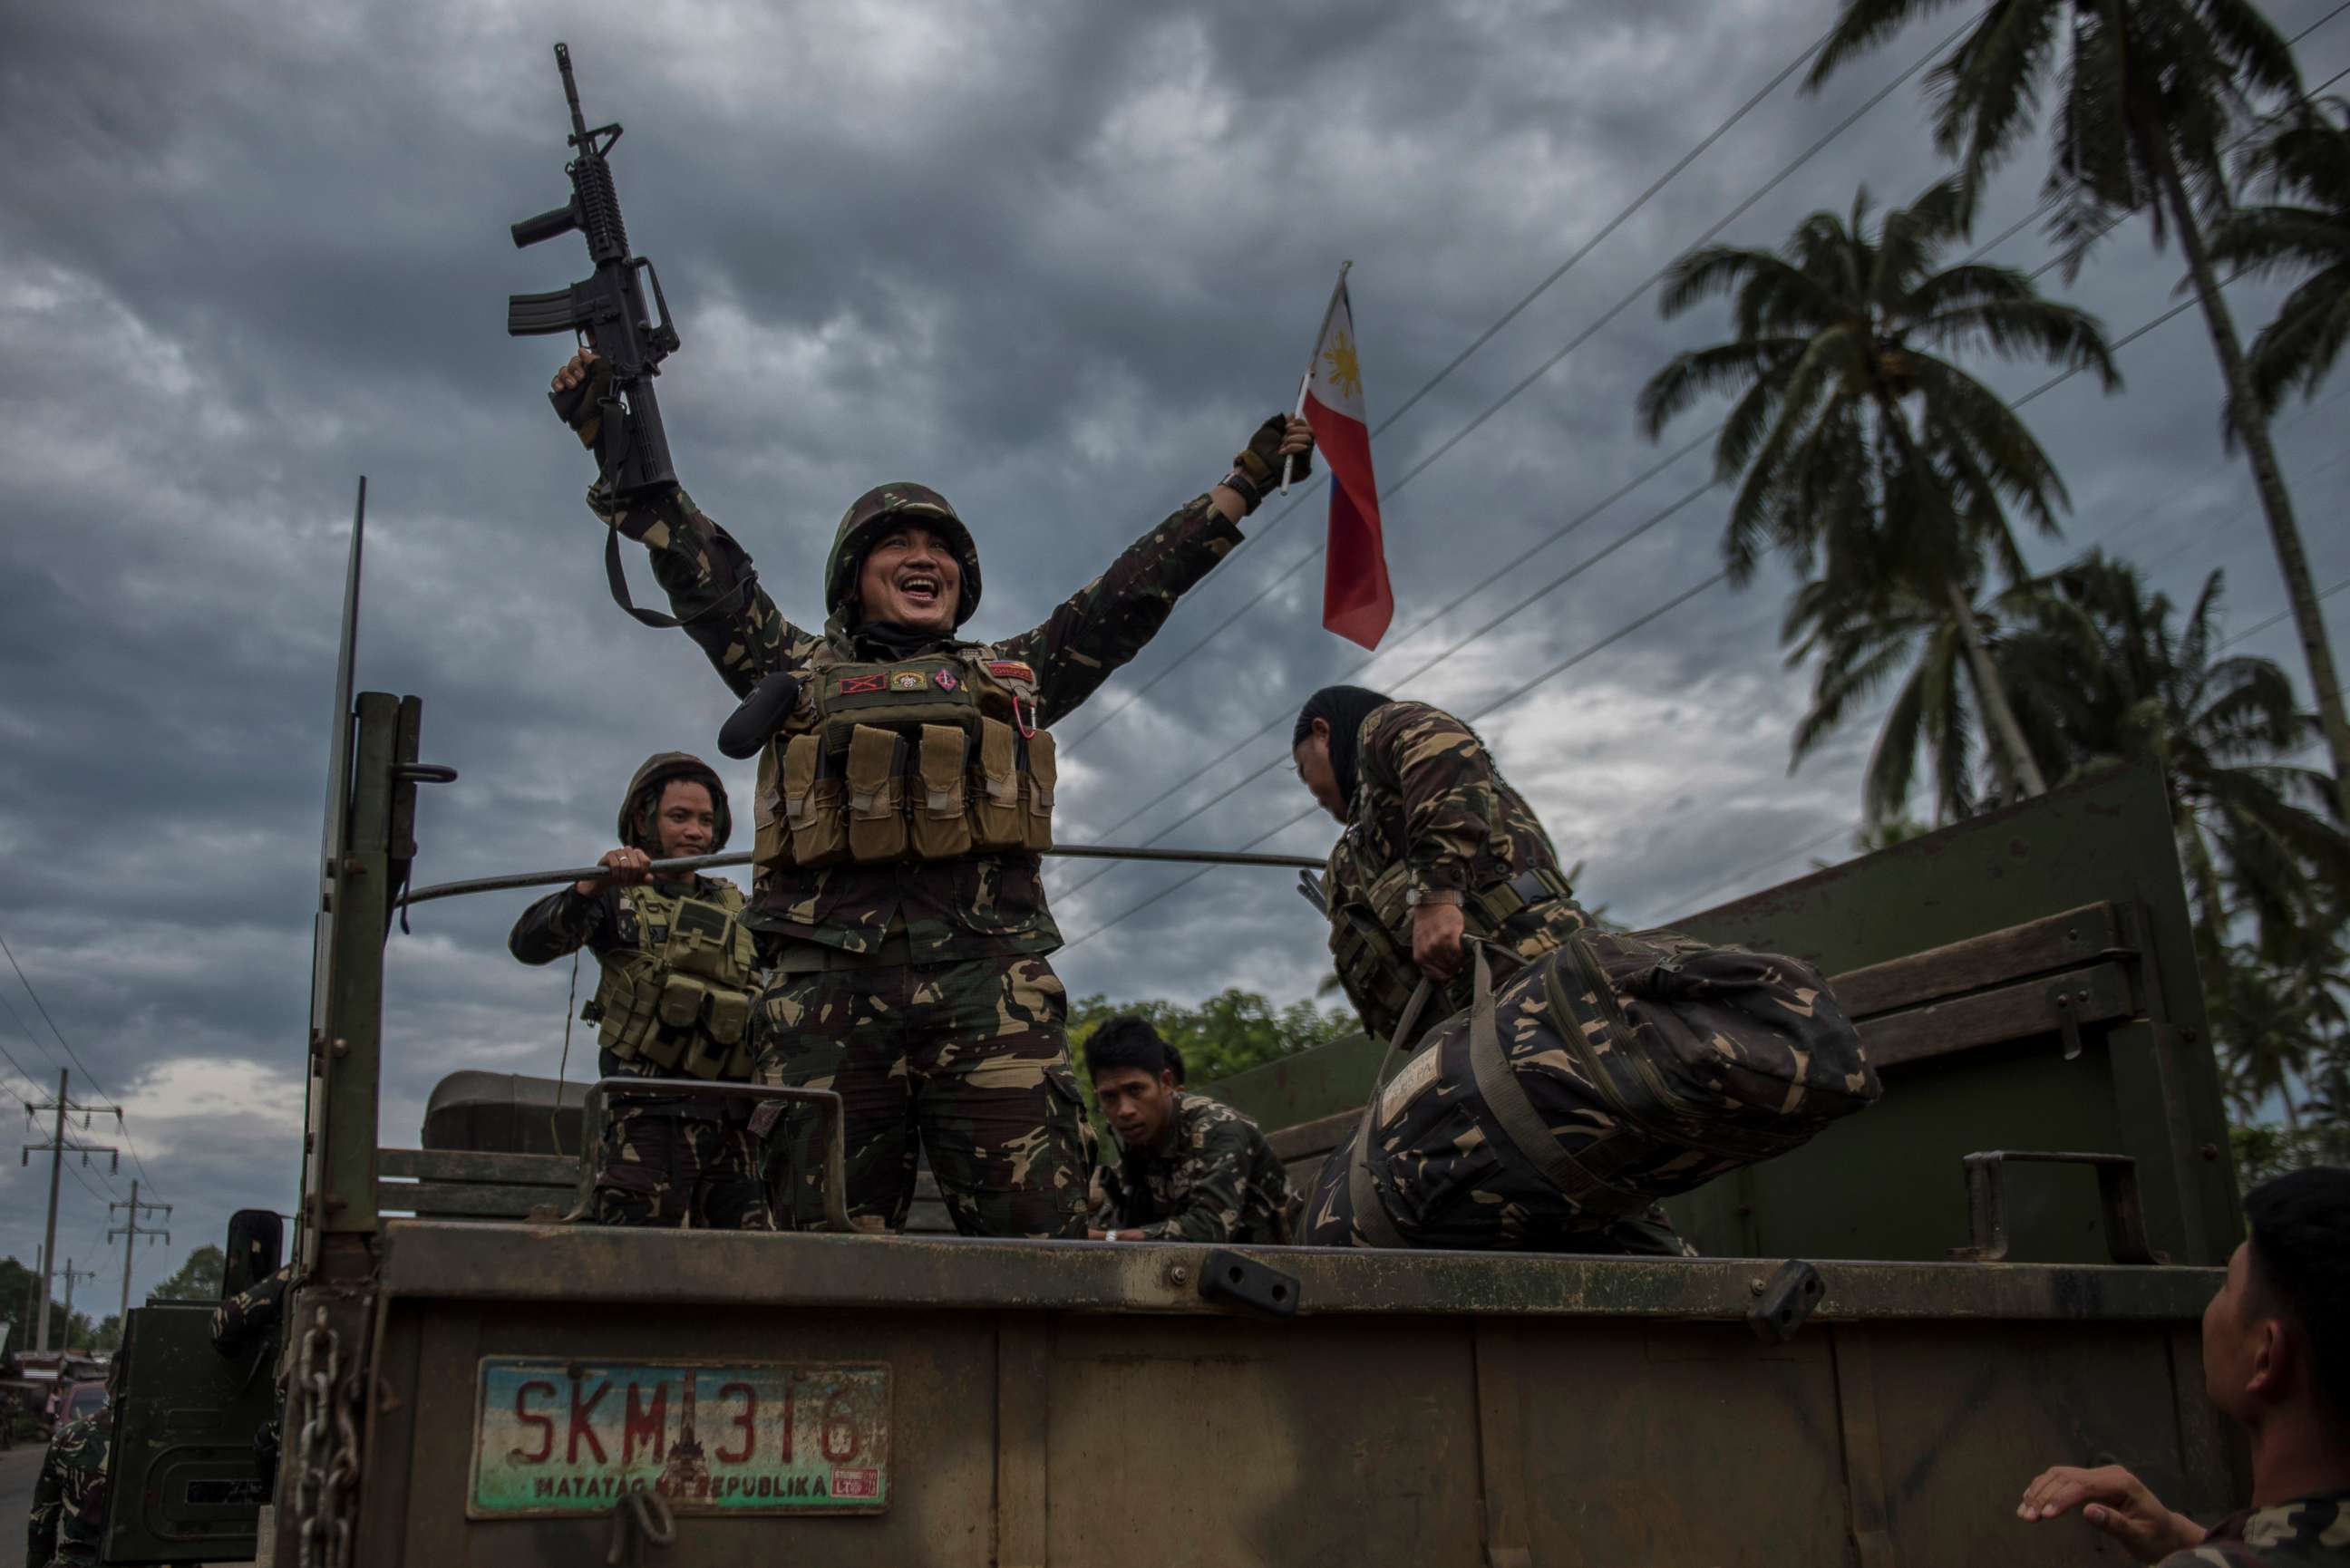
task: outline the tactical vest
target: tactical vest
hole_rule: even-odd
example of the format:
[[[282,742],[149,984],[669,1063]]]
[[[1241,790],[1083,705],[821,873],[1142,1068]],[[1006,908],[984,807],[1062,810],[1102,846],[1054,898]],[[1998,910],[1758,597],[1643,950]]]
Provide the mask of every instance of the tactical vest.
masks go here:
[[[1055,770],[1053,737],[1035,724],[1035,675],[1031,666],[976,645],[891,662],[849,662],[824,648],[810,658],[807,680],[792,711],[761,750],[755,794],[754,864],[759,868],[956,858],[976,853],[1049,850]]]
[[[1422,974],[1412,957],[1411,867],[1400,857],[1381,867],[1367,833],[1351,826],[1333,848],[1328,864],[1327,911],[1331,925],[1329,948],[1343,987],[1375,1033],[1391,1031],[1404,1012]],[[1464,935],[1513,944],[1510,922],[1523,912],[1554,899],[1572,899],[1572,888],[1559,872],[1538,867],[1468,891],[1462,901]],[[1442,1015],[1431,1010],[1426,1023],[1437,1023]]]
[[[753,933],[736,918],[743,908],[743,896],[732,883],[720,882],[715,898],[686,898],[639,885],[620,894],[634,907],[638,945],[632,950],[617,948],[599,955],[602,979],[584,1019],[599,1024],[599,1044],[624,1061],[645,1061],[668,1075],[712,1080],[746,1080],[755,1062],[749,1029],[759,967]]]

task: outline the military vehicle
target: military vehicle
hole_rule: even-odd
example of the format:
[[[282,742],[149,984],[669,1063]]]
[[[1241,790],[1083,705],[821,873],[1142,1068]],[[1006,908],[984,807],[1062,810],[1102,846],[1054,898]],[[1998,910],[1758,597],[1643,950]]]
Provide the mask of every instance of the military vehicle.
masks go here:
[[[132,1314],[107,1561],[478,1564],[630,1563],[1001,1565],[1748,1563],[2060,1564],[2093,1551],[2083,1529],[2015,1521],[2023,1483],[2049,1462],[2126,1462],[2180,1509],[2216,1515],[2245,1494],[2244,1455],[2203,1398],[2197,1325],[2241,1221],[2163,784],[2151,771],[2126,768],[1678,921],[1681,929],[1807,956],[1832,977],[1887,1082],[1885,1102],[1800,1150],[1677,1199],[1673,1217],[1706,1255],[1693,1260],[1014,1241],[846,1232],[805,1234],[615,1230],[572,1222],[601,1096],[479,1078],[443,1085],[416,1149],[378,1147],[384,943],[419,850],[419,785],[453,776],[422,762],[420,700],[352,690],[347,625],[324,858],[296,1276],[279,1351],[226,1360],[203,1343],[201,1308],[158,1306]],[[1376,1047],[1358,1039],[1315,1049],[1208,1087],[1260,1119],[1301,1177],[1331,1147],[1367,1093]],[[230,1256],[241,1280],[277,1261],[262,1217],[240,1216]],[[265,1474],[247,1437],[282,1400],[282,1451]]]

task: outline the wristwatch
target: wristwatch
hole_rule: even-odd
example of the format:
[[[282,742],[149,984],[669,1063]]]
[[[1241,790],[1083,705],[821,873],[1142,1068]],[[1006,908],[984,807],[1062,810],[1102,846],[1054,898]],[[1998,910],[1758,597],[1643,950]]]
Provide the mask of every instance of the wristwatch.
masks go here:
[[[1423,904],[1461,906],[1465,902],[1461,890],[1449,888],[1423,888],[1415,887],[1407,890],[1406,907],[1415,909]]]

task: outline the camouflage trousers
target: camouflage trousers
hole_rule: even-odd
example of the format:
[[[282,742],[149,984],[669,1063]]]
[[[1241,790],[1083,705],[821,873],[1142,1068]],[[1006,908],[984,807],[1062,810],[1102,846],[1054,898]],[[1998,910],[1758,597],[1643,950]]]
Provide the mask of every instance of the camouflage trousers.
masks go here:
[[[606,1127],[595,1185],[595,1220],[599,1224],[762,1231],[775,1230],[764,1186],[757,1143],[740,1122],[622,1109]]]
[[[763,1084],[833,1089],[842,1096],[845,1112],[847,1208],[852,1220],[868,1229],[902,1229],[911,1202],[919,1150],[926,1154],[951,1217],[962,1234],[1031,1238],[1083,1237],[1092,1139],[1066,1051],[1065,987],[1041,957],[999,956],[941,963],[879,966],[794,976],[762,995],[758,1014],[764,1046],[757,1079]],[[770,1146],[779,1220],[793,1229],[816,1229],[822,1223],[820,1115],[803,1107],[790,1113]]]

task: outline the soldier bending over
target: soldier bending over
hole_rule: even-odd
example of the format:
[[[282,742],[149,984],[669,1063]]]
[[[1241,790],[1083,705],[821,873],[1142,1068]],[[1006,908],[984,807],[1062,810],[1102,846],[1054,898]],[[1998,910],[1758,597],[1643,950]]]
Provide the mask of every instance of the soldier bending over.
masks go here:
[[[752,1012],[759,973],[754,937],[741,919],[743,896],[732,882],[695,875],[682,882],[651,877],[650,861],[716,853],[730,836],[731,817],[723,785],[709,765],[685,753],[666,753],[649,759],[630,782],[618,821],[622,845],[600,857],[608,874],[558,891],[525,910],[509,937],[510,950],[520,961],[538,966],[588,946],[600,965],[601,980],[582,1017],[598,1025],[598,1075],[747,1082],[754,1061]],[[595,1220],[601,1223],[773,1231],[747,1099],[681,1096],[615,1096],[608,1107],[595,1186]]]
[[[1293,733],[1294,761],[1305,787],[1345,829],[1330,854],[1326,893],[1331,950],[1340,981],[1370,1033],[1382,1040],[1392,1037],[1423,977],[1439,988],[1419,1015],[1416,1036],[1471,1003],[1464,937],[1483,940],[1500,953],[1528,962],[1555,950],[1591,922],[1576,902],[1546,833],[1527,802],[1504,780],[1480,739],[1465,722],[1434,707],[1351,686],[1333,686],[1314,693],[1302,709]],[[1592,1251],[1690,1254],[1659,1206],[1644,1216],[1614,1220],[1590,1235]]]

